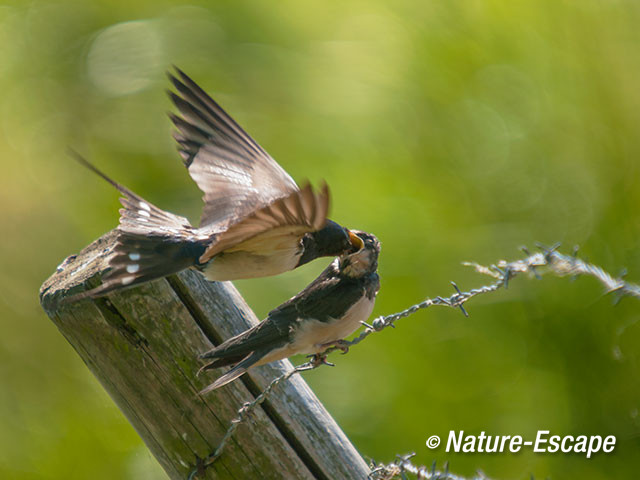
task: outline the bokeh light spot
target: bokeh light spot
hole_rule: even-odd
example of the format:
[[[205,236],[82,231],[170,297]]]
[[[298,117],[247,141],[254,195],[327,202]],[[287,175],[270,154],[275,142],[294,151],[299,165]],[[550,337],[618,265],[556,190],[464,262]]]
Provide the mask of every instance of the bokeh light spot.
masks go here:
[[[163,52],[160,36],[150,21],[133,21],[114,25],[103,30],[95,39],[90,48],[87,59],[87,69],[89,77],[96,87],[108,94],[116,96],[129,94],[144,89],[157,77],[162,66]]]

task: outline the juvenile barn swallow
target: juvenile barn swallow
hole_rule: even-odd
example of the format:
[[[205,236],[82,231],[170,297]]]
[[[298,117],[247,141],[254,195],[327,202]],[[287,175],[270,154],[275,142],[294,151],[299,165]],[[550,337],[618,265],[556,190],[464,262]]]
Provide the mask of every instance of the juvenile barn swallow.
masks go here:
[[[202,367],[201,371],[226,366],[234,365],[234,367],[200,392],[204,394],[227,384],[243,374],[251,367],[261,365],[297,354],[319,354],[329,347],[342,345],[341,341],[360,327],[361,323],[367,320],[372,312],[379,287],[379,278],[377,271],[380,243],[374,235],[359,231],[352,231],[360,240],[359,250],[354,253],[346,254],[336,259],[310,284],[301,292],[269,313],[266,319],[248,330],[227,340],[200,357],[214,360]]]
[[[177,130],[174,134],[185,167],[203,193],[204,206],[199,228],[192,226],[186,218],[162,210],[110,178],[77,154],[78,161],[113,185],[123,195],[116,244],[101,286],[68,298],[65,303],[83,298],[100,296],[117,289],[132,286],[172,274],[191,267],[198,269],[211,281],[220,281],[276,275],[293,269],[321,256],[336,256],[355,249],[354,245],[360,242],[349,230],[328,219],[329,192],[326,184],[316,193],[308,183],[300,189],[295,182],[223,109],[183,72],[176,68],[178,77],[168,74],[177,92],[168,92],[181,115],[169,114]]]

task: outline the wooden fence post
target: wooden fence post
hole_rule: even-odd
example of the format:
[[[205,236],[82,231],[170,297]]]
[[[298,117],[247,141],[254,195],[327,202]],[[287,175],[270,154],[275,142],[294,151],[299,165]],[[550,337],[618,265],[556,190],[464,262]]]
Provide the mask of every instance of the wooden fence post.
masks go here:
[[[203,458],[214,451],[240,406],[245,402],[253,400],[271,380],[292,368],[290,361],[282,361],[254,369],[239,380],[205,396],[198,394],[216,375],[195,376],[199,368],[198,354],[255,324],[258,320],[231,283],[208,282],[196,272],[188,271],[128,290],[109,294],[107,298],[85,301],[58,307],[57,301],[70,294],[97,284],[97,279],[105,269],[114,245],[115,233],[110,232],[62,263],[41,288],[40,297],[43,308],[126,416],[171,479],[186,479],[198,458]],[[221,457],[207,471],[203,478],[365,479],[370,471],[365,462],[301,377],[295,374],[289,381],[278,386],[264,404],[254,412],[246,423],[240,426]]]

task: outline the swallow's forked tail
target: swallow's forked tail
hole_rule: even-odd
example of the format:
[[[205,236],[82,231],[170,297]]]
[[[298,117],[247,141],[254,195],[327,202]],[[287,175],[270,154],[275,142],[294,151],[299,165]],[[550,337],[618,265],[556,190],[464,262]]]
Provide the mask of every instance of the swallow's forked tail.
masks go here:
[[[71,153],[75,159],[114,186],[123,196],[120,200],[124,208],[120,209],[120,223],[117,229],[117,238],[113,253],[109,260],[109,270],[104,274],[101,285],[88,291],[73,295],[63,300],[63,304],[74,302],[86,298],[92,298],[104,295],[114,290],[135,285],[173,274],[197,264],[199,258],[206,249],[206,242],[196,235],[196,231],[185,218],[160,209],[110,178],[81,156],[72,150]]]
[[[242,375],[252,366],[264,357],[265,353],[261,351],[254,351],[245,357],[230,370],[216,380],[216,381],[199,392],[202,395],[208,393],[233,381]],[[230,359],[222,358],[202,367],[201,371],[228,365]]]

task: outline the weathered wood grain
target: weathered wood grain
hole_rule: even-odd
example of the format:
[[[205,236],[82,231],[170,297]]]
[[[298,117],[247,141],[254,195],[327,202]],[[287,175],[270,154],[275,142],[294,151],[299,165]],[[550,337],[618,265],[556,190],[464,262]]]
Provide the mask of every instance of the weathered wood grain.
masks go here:
[[[43,285],[40,294],[43,308],[120,408],[171,479],[185,479],[198,458],[204,458],[214,450],[241,405],[253,399],[275,377],[293,368],[289,361],[283,361],[257,368],[238,380],[205,396],[198,394],[220,371],[196,377],[200,365],[198,354],[255,324],[258,320],[231,283],[207,282],[198,273],[189,271],[131,289],[110,294],[105,299],[87,300],[59,307],[59,299],[96,284],[106,266],[115,238],[112,231],[75,256],[69,257]],[[300,376],[294,376],[288,382],[277,387],[273,394],[252,416],[250,421],[240,426],[221,458],[207,470],[205,478],[233,478],[364,479],[369,471],[367,465]]]

